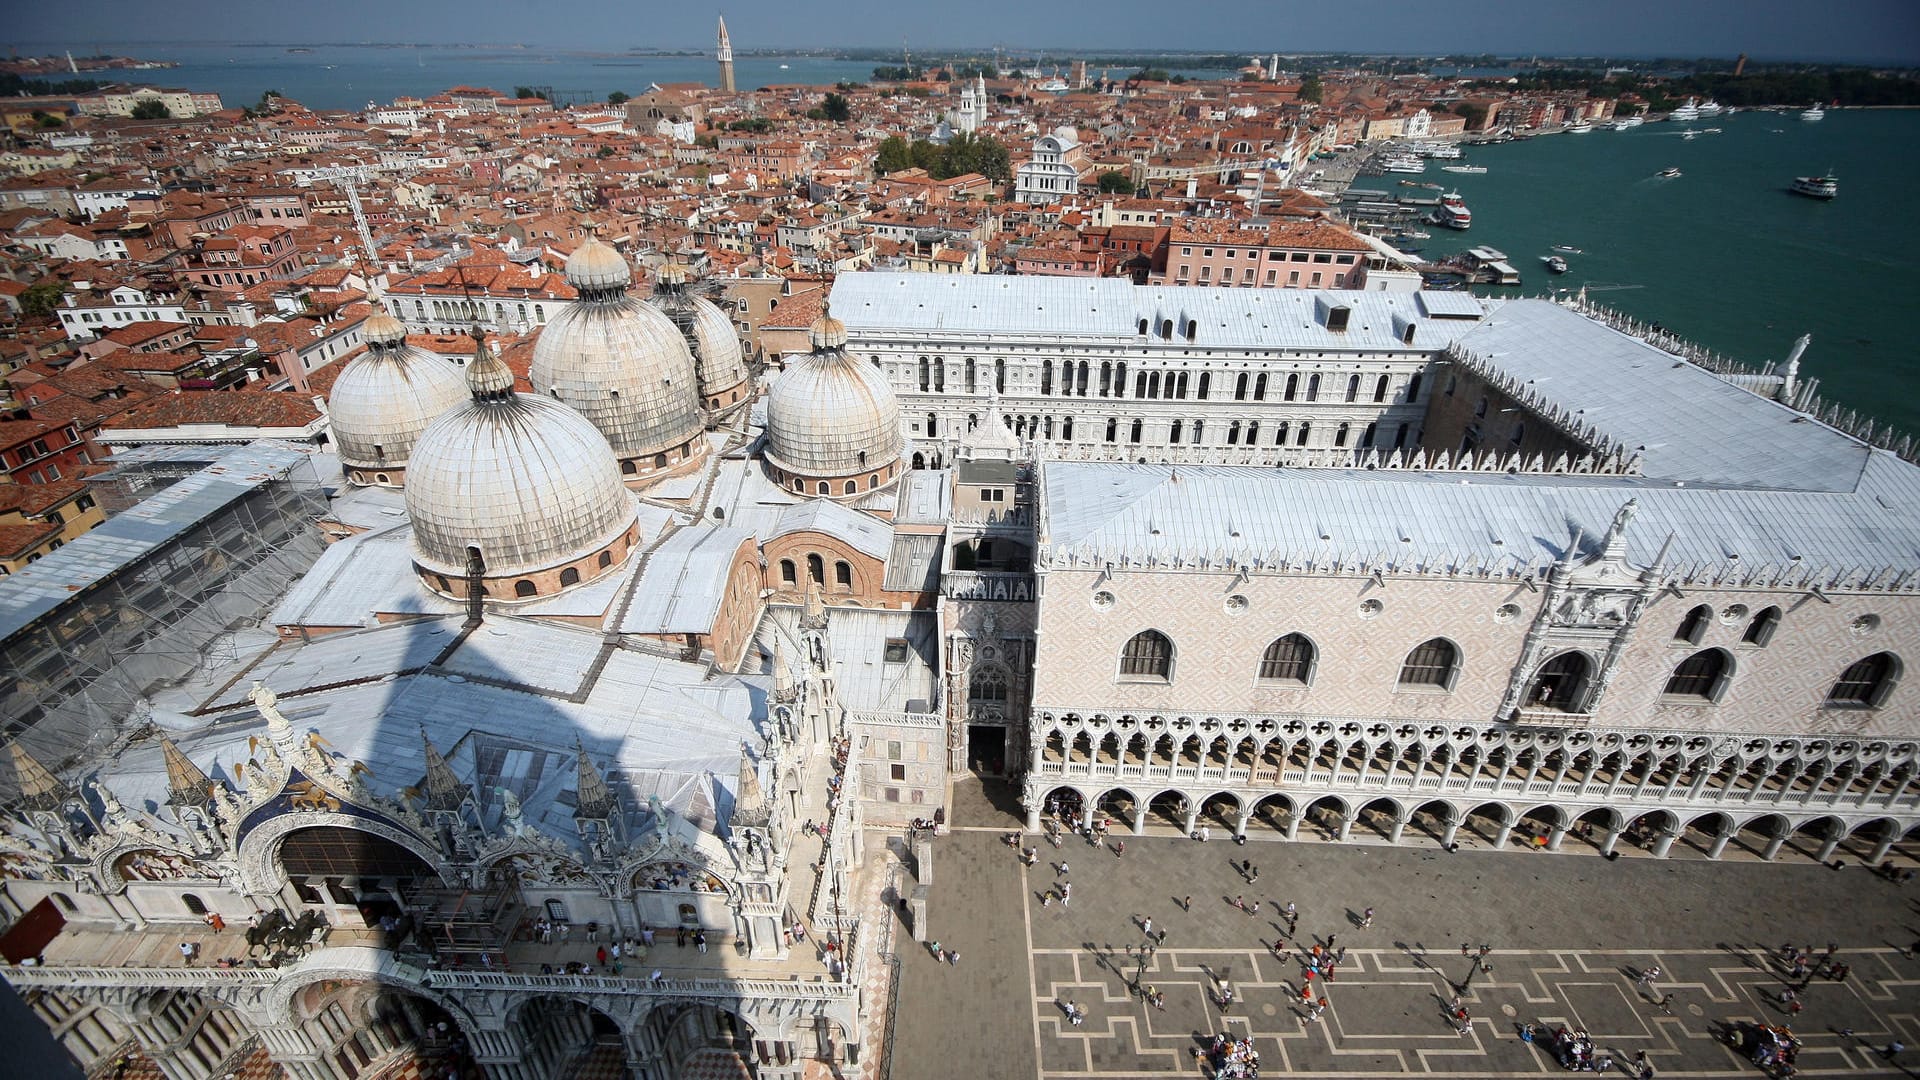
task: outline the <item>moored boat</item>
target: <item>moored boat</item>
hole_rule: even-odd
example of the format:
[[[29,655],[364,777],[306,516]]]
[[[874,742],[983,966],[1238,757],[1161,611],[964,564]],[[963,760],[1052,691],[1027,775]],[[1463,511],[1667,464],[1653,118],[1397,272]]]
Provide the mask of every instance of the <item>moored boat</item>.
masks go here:
[[[1696,104],[1695,99],[1690,97],[1685,104],[1674,109],[1669,115],[1668,120],[1690,122],[1699,118],[1700,112]]]
[[[1442,195],[1438,207],[1429,219],[1430,223],[1457,230],[1466,230],[1471,227],[1472,215],[1458,192],[1450,192]]]
[[[1788,189],[1791,193],[1819,200],[1831,200],[1837,196],[1837,177],[1830,173],[1815,177],[1796,177]]]

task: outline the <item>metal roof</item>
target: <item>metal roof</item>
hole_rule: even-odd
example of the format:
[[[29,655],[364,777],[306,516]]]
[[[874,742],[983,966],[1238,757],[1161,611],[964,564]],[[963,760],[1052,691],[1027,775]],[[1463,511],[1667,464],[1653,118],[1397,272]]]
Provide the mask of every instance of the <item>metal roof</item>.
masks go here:
[[[711,633],[726,592],[727,582],[740,546],[753,541],[755,536],[745,529],[722,527],[692,527],[676,531],[649,554],[645,571],[618,630],[636,634]]]
[[[100,524],[97,528],[0,580],[0,641],[12,637],[49,612],[148,555],[270,480],[283,479],[307,460],[307,453],[285,444],[262,441],[230,449],[209,466]]]
[[[1166,344],[1186,348],[1391,350],[1407,348],[1402,336],[1406,322],[1428,328],[1416,333],[1417,348],[1432,349],[1475,325],[1460,318],[1429,319],[1419,293],[1136,285],[1124,280],[1034,276],[849,273],[838,276],[831,295],[831,309],[855,337],[982,335],[1033,337],[1081,342],[1096,338],[1129,345],[1161,343],[1157,327],[1169,320],[1182,329],[1190,320],[1198,325],[1191,343],[1180,328]],[[1351,313],[1346,331],[1327,330],[1323,310],[1333,306],[1346,306]],[[1469,297],[1442,302],[1450,309],[1480,302]],[[1151,337],[1138,332],[1141,319],[1155,330]]]

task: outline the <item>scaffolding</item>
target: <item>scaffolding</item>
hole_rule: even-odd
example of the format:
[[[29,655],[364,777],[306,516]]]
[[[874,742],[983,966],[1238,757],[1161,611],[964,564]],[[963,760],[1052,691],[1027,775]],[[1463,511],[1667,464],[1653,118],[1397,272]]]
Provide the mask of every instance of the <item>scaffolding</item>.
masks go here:
[[[311,567],[325,547],[315,524],[329,505],[308,453],[286,444],[265,442],[231,448],[182,480],[165,475],[179,464],[148,470],[147,481],[173,480],[164,489],[0,584],[0,740],[18,740],[42,762],[57,770],[99,753],[151,712],[152,695],[185,681],[214,657],[233,653],[232,631],[258,623],[297,578]],[[0,801],[14,796],[11,784],[0,777]]]

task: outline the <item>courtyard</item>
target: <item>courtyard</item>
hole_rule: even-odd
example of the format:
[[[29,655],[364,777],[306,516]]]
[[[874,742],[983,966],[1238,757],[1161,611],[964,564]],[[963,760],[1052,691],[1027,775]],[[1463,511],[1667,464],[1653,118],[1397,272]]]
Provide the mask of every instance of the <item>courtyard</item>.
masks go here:
[[[1904,951],[1920,937],[1920,883],[1902,887],[1854,864],[1838,870],[1807,861],[1604,858],[1591,854],[1257,840],[1240,846],[1216,833],[1211,841],[1115,832],[1125,855],[1070,834],[1057,849],[1036,833],[1023,838],[1040,856],[1030,869],[1002,838],[1021,824],[1004,794],[967,779],[956,784],[952,832],[934,840],[928,938],[959,955],[950,965],[900,933],[901,974],[890,1075],[902,1079],[1202,1076],[1194,1051],[1219,1033],[1253,1041],[1266,1076],[1362,1078],[1427,1074],[1490,1078],[1562,1074],[1548,1040],[1522,1041],[1521,1025],[1586,1030],[1598,1055],[1626,1063],[1643,1051],[1662,1077],[1762,1077],[1764,1071],[1728,1043],[1743,1023],[1789,1026],[1800,1041],[1799,1076],[1915,1076],[1920,1049],[1885,1058],[1877,1051],[1893,1040],[1920,1046],[1915,1007],[1920,961]],[[1791,1015],[1778,995],[1799,982],[1776,957],[1787,941],[1850,965],[1844,981],[1815,976],[1800,993],[1803,1011]],[[1306,949],[1347,948],[1334,980],[1313,979],[1313,996],[1328,999],[1326,1015],[1308,1023],[1300,1006]],[[1448,1012],[1456,993],[1472,1019],[1464,1036]],[[1290,901],[1299,911],[1294,934],[1279,913]],[[1142,999],[1147,986],[1163,995],[1163,1009]],[[1219,997],[1230,986],[1235,1000],[1223,1016]],[[1072,882],[1068,903],[1058,900],[1058,883]],[[1635,978],[1655,965],[1661,973],[1648,984]]]

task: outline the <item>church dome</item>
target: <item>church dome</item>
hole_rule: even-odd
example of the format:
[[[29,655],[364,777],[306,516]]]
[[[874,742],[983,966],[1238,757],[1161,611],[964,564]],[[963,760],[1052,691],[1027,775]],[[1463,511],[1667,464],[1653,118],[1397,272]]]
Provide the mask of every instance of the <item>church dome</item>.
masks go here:
[[[878,367],[846,351],[847,333],[842,322],[825,315],[811,327],[812,353],[791,363],[771,386],[767,401],[767,458],[780,482],[843,480],[808,493],[851,494],[847,486],[870,489],[893,478],[903,446],[899,401]],[[867,483],[850,485],[865,476]]]
[[[415,446],[405,491],[416,563],[432,588],[459,597],[471,547],[479,549],[490,596],[540,596],[609,571],[623,560],[638,535],[634,502],[622,483],[619,465],[603,436],[579,414],[552,399],[513,393],[513,376],[499,357],[482,349],[469,367],[470,399],[430,424]],[[511,587],[494,587],[492,581],[518,577]]]
[[[660,268],[654,301],[682,332],[689,343],[696,367],[700,395],[709,407],[725,407],[745,396],[746,368],[739,339],[730,318],[713,302],[688,290],[685,267],[670,264]]]
[[[646,474],[690,460],[705,450],[697,375],[686,341],[672,321],[652,306],[627,294],[631,273],[622,257],[609,246],[589,237],[567,262],[567,276],[580,298],[545,325],[535,348],[529,376],[537,393],[563,401],[588,419],[610,443],[626,476]]]
[[[350,482],[361,484],[392,484],[402,482],[418,437],[435,418],[469,398],[467,380],[457,366],[435,354],[406,343],[406,326],[382,308],[365,319],[362,333],[368,349],[342,369],[328,397],[331,436]]]

